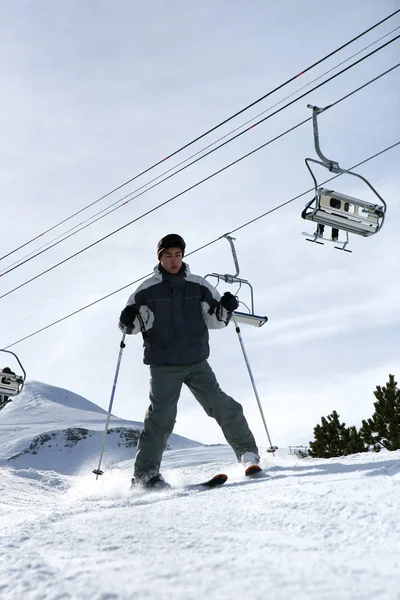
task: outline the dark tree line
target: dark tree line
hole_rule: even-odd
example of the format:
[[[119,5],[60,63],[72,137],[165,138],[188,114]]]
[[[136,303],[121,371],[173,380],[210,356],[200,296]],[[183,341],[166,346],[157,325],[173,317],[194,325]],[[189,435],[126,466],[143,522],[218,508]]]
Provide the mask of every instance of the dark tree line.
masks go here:
[[[347,427],[345,423],[340,421],[338,413],[334,411],[326,417],[321,417],[321,424],[317,424],[314,429],[314,440],[310,442],[308,452],[301,455],[322,458],[345,456],[351,454],[373,450],[377,452],[384,448],[388,450],[395,450],[400,449],[400,393],[393,375],[389,375],[389,380],[385,387],[377,386],[374,395],[376,399],[374,403],[374,414],[368,419],[363,421],[359,430],[354,426]]]

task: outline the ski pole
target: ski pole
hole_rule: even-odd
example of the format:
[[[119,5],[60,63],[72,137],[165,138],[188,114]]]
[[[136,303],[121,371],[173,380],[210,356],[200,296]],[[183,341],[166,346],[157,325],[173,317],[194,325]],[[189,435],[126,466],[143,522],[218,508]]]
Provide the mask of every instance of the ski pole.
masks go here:
[[[263,410],[258,393],[253,376],[250,365],[241,335],[240,329],[238,325],[233,311],[232,313],[232,317],[235,325],[235,329],[239,340],[244,358],[248,371],[258,405],[261,415],[262,419],[269,442],[270,446],[267,451],[275,455],[274,452],[279,449],[277,446],[273,446],[271,440],[270,436],[266,422]]]
[[[115,392],[122,356],[123,350],[125,347],[125,342],[126,330],[124,330],[123,336],[120,345],[120,349],[118,357],[117,365],[112,388],[110,401],[107,415],[104,433],[102,445],[100,455],[99,461],[98,468],[93,470],[93,472],[96,476],[96,481],[99,475],[103,475],[104,472],[100,469],[104,451],[105,447],[108,429]]]

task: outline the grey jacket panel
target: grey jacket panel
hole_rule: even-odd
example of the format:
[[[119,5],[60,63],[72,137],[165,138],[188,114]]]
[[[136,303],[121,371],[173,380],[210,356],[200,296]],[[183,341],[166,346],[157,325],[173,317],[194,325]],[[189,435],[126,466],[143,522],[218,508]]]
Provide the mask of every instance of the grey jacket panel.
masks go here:
[[[128,300],[127,305],[135,305],[140,314],[142,325],[136,318],[132,334],[142,332],[144,341],[144,363],[151,365],[182,365],[196,363],[209,357],[209,341],[208,328],[223,328],[229,323],[230,315],[221,305],[219,292],[204,278],[191,274],[187,264],[183,262],[183,267],[180,273],[175,275],[160,271],[158,264],[155,268],[153,276],[142,283]]]

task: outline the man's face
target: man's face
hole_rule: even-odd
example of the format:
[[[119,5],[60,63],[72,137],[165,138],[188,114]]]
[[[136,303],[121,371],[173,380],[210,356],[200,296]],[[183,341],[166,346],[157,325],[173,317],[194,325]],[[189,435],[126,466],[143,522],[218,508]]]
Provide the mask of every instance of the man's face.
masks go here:
[[[169,273],[173,274],[178,273],[182,265],[183,258],[181,249],[177,248],[168,248],[162,252],[160,259],[161,264],[165,270]]]

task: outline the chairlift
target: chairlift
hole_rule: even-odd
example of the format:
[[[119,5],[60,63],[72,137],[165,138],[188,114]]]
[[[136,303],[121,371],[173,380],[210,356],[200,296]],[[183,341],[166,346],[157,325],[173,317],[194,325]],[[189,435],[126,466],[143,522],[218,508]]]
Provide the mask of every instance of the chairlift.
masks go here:
[[[251,311],[244,303],[239,301],[249,312],[234,311],[234,316],[237,322],[260,327],[268,321],[268,317],[256,315],[254,312],[254,297],[253,288],[249,281],[238,277],[240,271],[234,243],[235,238],[228,235],[224,236],[230,244],[236,271],[235,275],[211,273],[204,276],[206,277],[214,277],[218,279],[217,286],[220,281],[231,284],[239,284],[238,292],[240,290],[243,283],[250,287],[250,297]]]
[[[22,391],[26,377],[26,373],[17,355],[8,350],[0,349],[0,352],[6,353],[12,355],[17,361],[22,371],[23,375],[17,374],[7,366],[0,369],[0,410],[14,397],[18,395]]]
[[[307,204],[302,213],[303,218],[317,223],[317,228],[314,234],[303,232],[308,241],[323,245],[323,241],[337,243],[335,249],[352,252],[346,248],[349,242],[349,233],[355,234],[367,237],[376,233],[382,228],[386,212],[386,203],[366,178],[350,170],[342,169],[337,162],[326,158],[320,149],[317,116],[329,107],[321,108],[310,105],[306,105],[313,110],[313,129],[315,150],[321,161],[306,157],[305,162],[314,182],[315,192],[314,198]],[[383,205],[375,204],[343,194],[327,188],[319,187],[315,176],[310,166],[311,162],[318,164],[337,174],[345,174],[352,175],[362,180],[372,191]],[[331,227],[331,238],[325,232],[325,227]],[[341,237],[340,232],[344,233]]]
[[[265,417],[252,372],[238,323],[248,324],[259,327],[265,324],[269,319],[265,316],[259,316],[254,313],[254,298],[253,289],[249,281],[242,279],[238,277],[240,271],[234,243],[235,239],[227,234],[224,237],[229,241],[236,270],[235,275],[211,273],[206,275],[205,278],[210,277],[214,277],[218,279],[218,284],[221,280],[230,284],[239,284],[239,291],[243,283],[248,285],[250,289],[251,311],[242,301],[241,303],[248,309],[248,313],[237,311],[232,312],[232,319],[235,325],[235,328],[252,385],[258,405],[265,430],[270,445],[266,452],[274,454],[278,447],[272,444]]]

